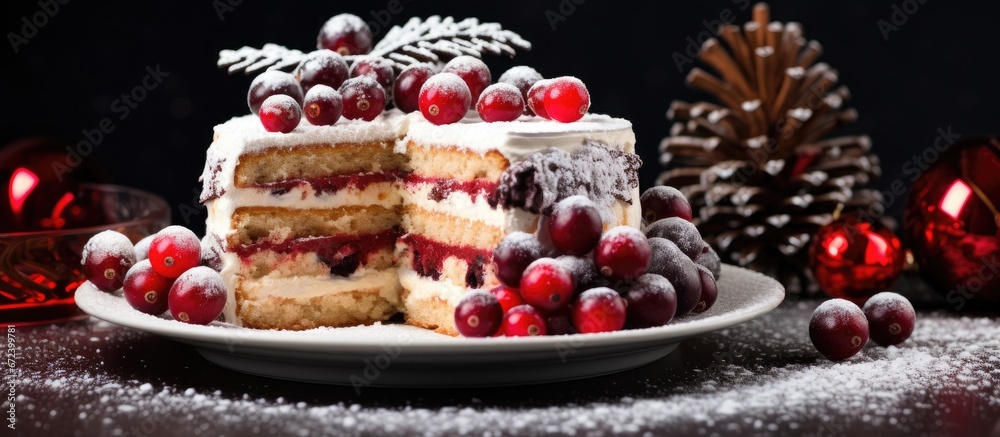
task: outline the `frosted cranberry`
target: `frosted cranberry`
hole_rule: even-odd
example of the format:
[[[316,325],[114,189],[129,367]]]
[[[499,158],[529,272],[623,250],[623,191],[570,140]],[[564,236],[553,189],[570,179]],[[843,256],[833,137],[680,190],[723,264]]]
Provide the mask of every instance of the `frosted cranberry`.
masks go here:
[[[334,89],[338,89],[349,76],[349,68],[347,63],[341,55],[331,50],[323,49],[309,53],[292,72],[306,94],[314,85],[325,85]]]
[[[572,255],[583,255],[594,249],[601,237],[603,229],[603,222],[596,204],[586,197],[577,195],[568,197],[555,204],[550,218],[548,222],[549,234],[553,244],[561,252]]]
[[[692,209],[687,199],[680,191],[673,187],[663,186],[657,186],[646,190],[640,197],[640,202],[644,221],[648,224],[652,224],[658,220],[670,217],[678,217],[690,222],[694,219]]]
[[[500,303],[493,294],[482,290],[475,290],[465,294],[455,309],[454,317],[457,330],[463,337],[489,337],[496,333],[502,324],[504,313]]]
[[[154,271],[148,259],[139,262],[129,270],[125,277],[123,288],[123,293],[126,300],[134,309],[147,314],[156,315],[163,314],[168,308],[168,295],[172,284],[171,280],[164,277]]]
[[[579,256],[563,255],[556,258],[570,273],[572,276],[578,292],[588,289],[608,285],[609,283],[600,273],[596,267],[592,258],[587,256]]]
[[[339,90],[343,103],[343,116],[350,120],[361,119],[367,121],[371,121],[384,111],[387,97],[382,86],[371,76],[364,75],[346,80]]]
[[[714,305],[718,296],[718,289],[716,281],[711,271],[707,268],[700,265],[695,265],[698,270],[702,286],[699,301],[692,312],[699,313],[706,311]]]
[[[339,119],[343,112],[343,103],[342,98],[338,91],[326,85],[316,85],[306,93],[304,107],[305,118],[313,125],[322,126],[327,126],[334,125]]]
[[[135,264],[137,259],[134,247],[128,237],[115,231],[103,231],[88,240],[83,249],[81,260],[88,279],[94,286],[103,291],[110,292],[121,288],[127,272]]]
[[[358,16],[344,13],[335,16],[325,22],[317,38],[317,49],[328,49],[343,55],[360,55],[369,53],[372,49],[373,37],[371,30],[366,22]]]
[[[624,327],[627,315],[626,302],[616,291],[605,287],[589,289],[582,293],[573,307],[573,318],[574,326],[579,333],[611,332],[620,330]]]
[[[491,85],[484,90],[479,99],[477,105],[477,110],[481,118],[486,122],[511,121],[518,119],[522,114],[524,110],[524,104],[523,99],[519,91],[511,85],[499,83]]]
[[[393,86],[393,100],[396,107],[402,111],[408,113],[419,110],[419,97],[421,88],[428,79],[435,74],[430,65],[426,64],[415,64],[404,69],[396,79]]]
[[[150,245],[149,259],[155,271],[166,278],[176,278],[188,270],[199,265],[201,258],[201,242],[193,232],[181,226],[171,226],[162,230],[155,236]]]
[[[384,90],[389,91],[393,89],[393,84],[395,76],[394,68],[390,62],[384,58],[371,56],[368,56],[355,61],[351,68],[350,77],[358,77],[364,75],[372,77],[382,86]]]
[[[565,123],[577,121],[588,112],[590,105],[590,95],[585,85],[579,79],[572,77],[561,77],[555,79],[547,86],[544,96],[545,111],[551,119]]]
[[[505,313],[515,306],[523,305],[525,303],[517,289],[503,285],[498,285],[490,290],[490,292],[497,300],[500,304],[503,311]]]
[[[302,117],[302,110],[298,103],[291,97],[284,95],[275,95],[267,98],[261,106],[259,116],[261,122],[265,130],[269,132],[274,132],[289,133],[297,127]]]
[[[627,303],[627,319],[630,326],[639,328],[661,326],[668,324],[673,318],[676,312],[677,304],[676,292],[670,281],[660,275],[652,274],[645,274],[638,278],[630,288],[625,296]]]
[[[506,83],[514,86],[520,91],[525,107],[524,114],[531,115],[535,114],[527,105],[529,89],[537,82],[543,79],[543,76],[533,68],[526,66],[515,66],[503,73],[497,81],[497,83]]]
[[[719,256],[711,246],[707,246],[707,250],[695,259],[695,263],[705,267],[713,274],[714,279],[718,280],[721,275],[721,260]]]
[[[199,266],[189,270],[176,279],[170,290],[168,302],[170,312],[174,319],[185,323],[205,325],[213,321],[221,314],[226,302],[226,290],[222,279],[219,273],[207,267]]]
[[[869,323],[871,339],[882,346],[897,345],[909,338],[915,328],[915,312],[909,300],[899,294],[891,292],[881,292],[873,296],[864,304],[863,311]]]
[[[139,261],[144,260],[148,258],[148,253],[150,244],[155,234],[153,235],[149,235],[145,237],[138,242],[134,245],[136,256],[136,260]]]
[[[467,85],[470,91],[472,102],[477,102],[482,92],[491,84],[492,80],[490,70],[482,60],[471,56],[463,55],[454,58],[446,64],[442,70],[443,73],[453,73],[460,77]]]
[[[506,336],[514,337],[519,336],[542,336],[547,334],[547,329],[544,317],[536,309],[529,305],[519,305],[509,310],[504,317],[503,330]]]
[[[301,106],[303,99],[303,93],[302,88],[294,76],[288,73],[279,71],[270,70],[262,73],[253,79],[248,94],[248,105],[252,113],[256,115],[264,101],[268,98],[275,95],[286,95],[292,98]]]
[[[552,258],[540,258],[529,265],[524,271],[520,283],[519,292],[526,303],[545,311],[553,311],[563,307],[570,301],[575,289],[573,277],[565,266]]]
[[[858,306],[851,302],[843,299],[831,299],[819,305],[813,314],[809,326],[809,334],[812,342],[819,352],[828,358],[835,361],[843,360],[851,357],[858,353],[865,345],[869,337],[869,326],[864,313]]]
[[[680,317],[689,313],[696,307],[701,300],[702,284],[701,278],[696,264],[692,261],[672,242],[662,238],[654,237],[648,239],[652,254],[649,267],[649,273],[659,274],[669,280],[674,287],[677,298],[677,310],[674,318]]]
[[[649,265],[651,255],[649,243],[644,235],[637,229],[626,226],[618,226],[610,230],[601,237],[594,252],[594,261],[602,275],[613,281],[632,281],[646,272]]]
[[[547,335],[564,335],[573,333],[574,329],[572,319],[572,311],[568,306],[555,311],[542,314],[545,318]]]
[[[539,241],[531,234],[523,232],[513,232],[506,236],[493,251],[493,259],[497,267],[497,277],[503,283],[512,287],[519,287],[523,272],[531,263],[545,255],[545,249]]]
[[[544,104],[545,95],[549,85],[553,81],[550,79],[544,79],[538,81],[528,89],[526,105],[534,114],[544,119],[552,119],[547,113]]]
[[[439,73],[427,80],[421,88],[419,96],[419,107],[422,114],[427,120],[436,125],[450,124],[462,120],[472,105],[472,96],[468,86],[460,77],[452,73]]]
[[[697,228],[690,222],[678,217],[671,217],[659,220],[647,227],[645,233],[647,237],[655,237],[664,238],[675,243],[692,261],[696,259],[703,253],[708,251],[708,246],[702,238]]]

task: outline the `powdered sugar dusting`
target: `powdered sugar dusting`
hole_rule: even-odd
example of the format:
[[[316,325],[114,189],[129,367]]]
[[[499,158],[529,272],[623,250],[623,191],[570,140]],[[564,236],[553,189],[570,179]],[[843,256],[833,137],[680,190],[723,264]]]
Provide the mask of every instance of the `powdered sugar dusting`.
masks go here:
[[[893,292],[880,292],[868,299],[863,308],[865,310],[871,307],[880,307],[884,309],[905,310],[912,313],[914,310],[912,305],[908,299],[897,293]]]
[[[111,230],[107,230],[97,234],[86,243],[83,249],[81,259],[81,264],[85,264],[88,259],[101,260],[111,257],[115,257],[122,260],[122,265],[134,264],[136,257],[134,246],[126,236],[120,233]]]
[[[186,251],[191,250],[193,251],[196,246],[200,252],[201,248],[201,241],[194,233],[194,232],[182,226],[173,225],[165,228],[156,234],[156,240],[163,238],[168,238],[179,248]]]
[[[148,253],[150,244],[155,234],[153,234],[145,237],[135,244],[134,249],[136,254],[137,260],[141,261],[148,258]]]
[[[463,94],[467,94],[471,97],[471,92],[468,86],[464,80],[455,73],[439,73],[432,76],[425,82],[421,89],[422,92],[427,89],[436,89],[438,93],[447,96],[453,96]]]
[[[225,285],[218,271],[206,266],[198,266],[187,271],[177,278],[177,282],[187,284],[194,284],[200,289],[204,290],[207,296],[216,297],[214,296],[225,295],[226,291]]]

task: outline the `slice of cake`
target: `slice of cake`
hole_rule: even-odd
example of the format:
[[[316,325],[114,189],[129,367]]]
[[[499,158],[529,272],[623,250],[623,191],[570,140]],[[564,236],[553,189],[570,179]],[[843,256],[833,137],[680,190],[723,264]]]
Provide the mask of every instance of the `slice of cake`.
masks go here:
[[[400,235],[401,201],[398,184],[406,157],[394,151],[398,139],[403,135],[405,117],[393,110],[371,122],[342,120],[333,126],[314,126],[304,123],[288,134],[265,132],[256,116],[237,117],[215,128],[215,139],[208,151],[201,199],[208,209],[207,234],[220,253],[222,272],[229,294],[225,315],[228,321],[255,328],[304,329],[320,326],[347,326],[381,321],[398,312],[399,288],[393,255],[396,239]]]
[[[619,225],[640,226],[637,171],[640,162],[634,153],[635,139],[630,122],[601,115],[588,115],[575,123],[562,123],[526,116],[511,122],[486,123],[474,114],[457,123],[437,126],[414,113],[400,148],[407,155],[409,172],[402,185],[404,234],[398,244],[399,277],[403,290],[402,307],[408,323],[454,335],[454,307],[468,290],[499,285],[492,263],[492,251],[508,233],[519,231],[533,233],[539,230],[539,223],[557,201],[573,195],[583,195],[590,198],[599,206],[606,229]]]

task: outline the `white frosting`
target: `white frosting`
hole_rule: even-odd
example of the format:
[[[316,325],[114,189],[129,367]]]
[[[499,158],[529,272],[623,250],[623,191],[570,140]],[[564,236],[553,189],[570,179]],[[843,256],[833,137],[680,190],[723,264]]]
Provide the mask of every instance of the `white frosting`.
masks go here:
[[[483,123],[476,112],[471,112],[461,122],[438,126],[429,122],[418,113],[409,114],[408,128],[405,139],[399,144],[401,151],[410,140],[421,145],[465,148],[481,154],[496,150],[511,161],[537,151],[552,147],[570,151],[587,141],[600,141],[634,154],[635,138],[630,121],[599,114],[587,114],[581,120],[571,123],[563,123],[532,116],[524,116],[512,122]]]
[[[251,114],[234,118],[221,125],[216,126],[214,130],[216,139],[212,146],[232,158],[248,153],[257,152],[275,148],[287,148],[305,145],[326,144],[332,145],[366,143],[381,141],[393,142],[405,133],[410,119],[398,110],[388,110],[371,122],[342,118],[331,126],[315,126],[303,119],[293,131],[287,134],[266,131],[257,116]]]
[[[360,289],[365,289],[386,287],[396,281],[396,271],[390,270],[375,271],[371,269],[360,269],[349,277],[317,276],[297,276],[293,277],[268,275],[258,279],[250,280],[244,280],[242,284],[243,290],[249,299],[264,299],[270,296],[282,298],[308,299],[318,296],[349,292]]]
[[[462,297],[467,291],[466,287],[461,287],[445,280],[435,280],[431,278],[420,276],[418,273],[407,267],[400,267],[398,270],[399,281],[403,288],[409,290],[409,294],[403,302],[403,307],[406,308],[409,302],[425,300],[437,298],[445,300],[452,306],[457,306]]]

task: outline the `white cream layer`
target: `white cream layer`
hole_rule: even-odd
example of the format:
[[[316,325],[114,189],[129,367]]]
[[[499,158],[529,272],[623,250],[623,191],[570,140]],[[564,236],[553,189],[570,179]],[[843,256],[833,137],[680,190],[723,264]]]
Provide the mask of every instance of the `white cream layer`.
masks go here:
[[[404,311],[409,302],[413,302],[432,299],[441,299],[446,301],[452,306],[457,306],[462,297],[468,290],[467,288],[458,286],[448,281],[440,281],[425,277],[420,276],[418,273],[407,267],[400,267],[398,270],[399,281],[403,288],[409,290],[409,294],[403,302]]]
[[[399,143],[398,152],[403,153],[409,141],[428,146],[458,147],[484,154],[495,150],[511,161],[550,147],[571,151],[588,141],[600,141],[629,153],[635,153],[635,138],[631,122],[601,114],[587,114],[581,120],[571,123],[562,123],[533,116],[523,116],[514,121],[486,123],[481,120],[476,112],[472,111],[460,122],[447,125],[435,125],[429,122],[419,113],[408,114],[406,137]]]

